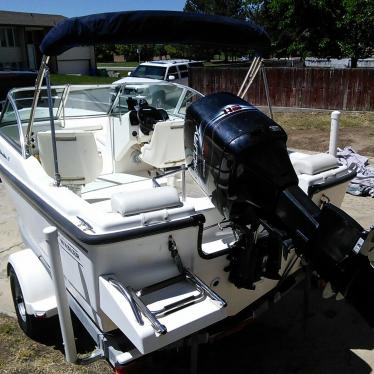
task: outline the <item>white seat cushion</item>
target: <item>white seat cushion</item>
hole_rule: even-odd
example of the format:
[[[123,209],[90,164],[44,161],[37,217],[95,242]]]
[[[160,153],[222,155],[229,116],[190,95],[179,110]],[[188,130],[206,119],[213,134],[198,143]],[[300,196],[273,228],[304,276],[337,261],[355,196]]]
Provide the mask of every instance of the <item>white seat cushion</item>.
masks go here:
[[[291,161],[295,170],[297,174],[302,174],[313,175],[335,168],[339,166],[338,160],[333,156],[329,154],[321,153],[298,158],[292,158],[292,154],[290,155]]]
[[[116,193],[112,195],[111,200],[112,210],[119,213],[123,216],[128,216],[153,211],[170,208],[174,208],[183,206],[179,198],[177,190],[172,187],[166,186],[156,188],[138,191],[124,192]]]

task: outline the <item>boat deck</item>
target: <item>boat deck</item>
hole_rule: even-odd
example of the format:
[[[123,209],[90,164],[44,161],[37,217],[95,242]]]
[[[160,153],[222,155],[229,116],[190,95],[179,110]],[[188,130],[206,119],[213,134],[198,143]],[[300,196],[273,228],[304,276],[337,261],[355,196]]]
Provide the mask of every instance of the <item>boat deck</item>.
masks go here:
[[[121,173],[110,174],[102,175],[92,182],[83,187],[81,192],[81,196],[85,201],[106,212],[112,212],[111,203],[111,198],[113,194],[121,192],[145,191],[155,188],[152,178],[138,175]],[[214,207],[209,199],[194,181],[189,173],[186,171],[186,203],[194,206],[198,210],[204,210]],[[166,177],[161,177],[157,179],[157,183],[161,186],[171,186],[176,188],[181,198],[183,193],[182,182],[182,178],[180,173]]]

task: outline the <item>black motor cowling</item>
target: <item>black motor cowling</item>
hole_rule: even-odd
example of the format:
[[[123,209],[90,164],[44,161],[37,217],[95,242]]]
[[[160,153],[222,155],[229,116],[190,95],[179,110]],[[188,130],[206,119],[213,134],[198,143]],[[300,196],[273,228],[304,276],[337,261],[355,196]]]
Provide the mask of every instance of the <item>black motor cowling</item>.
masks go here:
[[[264,260],[279,255],[264,252],[252,237],[261,223],[269,232],[269,238],[286,237],[291,239],[299,255],[309,260],[320,275],[330,282],[335,290],[341,292],[357,308],[370,324],[374,327],[374,290],[369,290],[368,301],[361,289],[367,285],[362,282],[374,284],[374,270],[361,250],[370,240],[370,246],[374,248],[373,232],[368,233],[360,225],[344,212],[331,204],[325,204],[321,210],[298,186],[298,179],[288,155],[286,144],[287,136],[283,129],[274,121],[245,101],[229,93],[219,93],[204,97],[193,103],[187,109],[185,123],[185,145],[186,161],[192,175],[211,198],[213,203],[226,219],[232,222],[232,226],[239,239],[231,251],[229,271],[229,278],[237,287],[254,288],[254,283],[267,273],[269,269],[265,269]],[[277,267],[272,260],[272,275]]]
[[[261,212],[271,212],[277,200],[278,194],[288,186],[297,184],[297,177],[291,164],[286,147],[287,135],[280,126],[261,112],[243,100],[229,93],[220,93],[205,97],[192,104],[187,110],[185,124],[185,139],[186,161],[190,166],[190,170],[208,195],[211,195],[213,203],[228,219],[243,219],[242,212],[249,204],[259,208]]]

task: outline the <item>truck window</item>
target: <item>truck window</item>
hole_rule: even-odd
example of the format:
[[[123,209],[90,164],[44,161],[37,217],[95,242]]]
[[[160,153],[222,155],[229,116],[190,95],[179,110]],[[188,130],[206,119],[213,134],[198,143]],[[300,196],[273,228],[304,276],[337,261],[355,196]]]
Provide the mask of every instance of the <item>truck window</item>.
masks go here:
[[[179,79],[178,72],[177,73],[177,68],[174,66],[173,66],[169,68],[166,79],[168,79],[170,75],[172,75],[176,78],[174,79]]]
[[[186,65],[180,65],[179,68],[181,78],[187,78],[188,76],[188,66]]]

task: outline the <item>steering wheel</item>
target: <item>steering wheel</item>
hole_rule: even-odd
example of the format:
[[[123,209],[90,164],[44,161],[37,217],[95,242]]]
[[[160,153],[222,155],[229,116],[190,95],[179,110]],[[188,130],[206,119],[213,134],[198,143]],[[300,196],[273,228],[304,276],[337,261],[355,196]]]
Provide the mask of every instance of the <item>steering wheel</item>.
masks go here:
[[[142,99],[139,103],[139,105],[137,109],[137,117],[141,131],[146,135],[150,135],[149,134],[152,130],[153,132],[154,126],[157,122],[157,121],[161,119],[158,111],[156,108],[149,105],[146,100]]]

